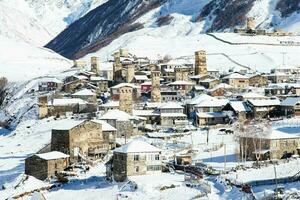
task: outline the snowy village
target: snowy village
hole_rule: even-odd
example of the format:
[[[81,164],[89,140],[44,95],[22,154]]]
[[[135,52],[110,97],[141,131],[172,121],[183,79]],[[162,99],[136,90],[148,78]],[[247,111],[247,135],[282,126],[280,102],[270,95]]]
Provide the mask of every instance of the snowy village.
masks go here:
[[[50,64],[53,70],[46,70],[41,59],[38,68],[19,69],[18,61],[11,62],[0,47],[0,200],[22,199],[27,200],[82,199],[90,200],[95,199],[107,200],[114,199],[234,199],[253,200],[300,199],[300,36],[291,30],[257,28],[259,19],[247,16],[244,21],[245,26],[237,26],[229,33],[209,33],[185,37],[166,35],[169,39],[151,39],[147,37],[159,38],[157,30],[163,35],[165,26],[180,29],[171,20],[186,20],[183,16],[194,9],[183,9],[184,1],[178,1],[167,8],[181,11],[181,15],[165,15],[154,23],[162,25],[154,32],[142,29],[136,31],[141,35],[134,37],[135,31],[125,34],[99,52],[93,52],[80,57],[81,51],[69,60],[58,56]],[[147,13],[138,19],[138,23],[152,23]],[[151,14],[167,12],[165,7],[155,7]],[[24,43],[24,55],[28,54],[30,60],[34,59],[34,53],[27,51]],[[110,0],[99,4],[103,9],[110,5]],[[47,50],[42,55],[49,58],[52,50]],[[6,63],[12,70],[1,71]],[[65,65],[61,71],[58,62]],[[0,31],[0,42],[4,40]],[[200,3],[204,10],[206,4]],[[0,15],[2,4],[0,0]]]

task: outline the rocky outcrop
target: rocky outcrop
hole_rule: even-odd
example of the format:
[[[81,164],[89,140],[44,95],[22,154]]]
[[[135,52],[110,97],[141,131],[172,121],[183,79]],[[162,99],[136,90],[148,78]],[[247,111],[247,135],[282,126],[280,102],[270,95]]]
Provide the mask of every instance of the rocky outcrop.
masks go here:
[[[134,23],[139,17],[151,10],[163,4],[165,0],[130,0],[132,1],[124,0],[111,0],[106,3],[93,10],[72,24],[49,43],[45,46],[55,51],[68,58],[78,58],[95,51],[109,44],[115,39],[125,33],[143,28],[143,25],[139,23]]]

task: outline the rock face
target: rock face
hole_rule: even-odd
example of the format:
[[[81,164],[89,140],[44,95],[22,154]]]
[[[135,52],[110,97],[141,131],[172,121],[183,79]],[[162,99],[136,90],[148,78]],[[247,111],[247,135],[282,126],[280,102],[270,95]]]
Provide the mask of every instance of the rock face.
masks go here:
[[[250,10],[252,7],[255,0],[245,0],[241,1],[231,0],[213,0],[208,4],[204,7],[197,19],[197,21],[208,20],[206,21],[211,21],[211,23],[210,27],[207,27],[207,32],[225,30],[223,29],[233,28],[237,26],[243,25],[246,19],[246,15]]]
[[[276,6],[276,10],[280,11],[282,17],[287,17],[293,13],[297,11],[298,13],[300,9],[300,0],[279,0]]]
[[[150,0],[146,1],[140,0],[111,0],[106,3],[89,12],[89,13],[72,24],[49,43],[45,46],[56,51],[68,58],[77,58],[87,54],[88,53],[93,52],[107,45],[116,38],[125,33],[137,30],[144,27],[139,23],[134,23],[135,20],[149,11],[161,5],[165,1],[159,0]]]

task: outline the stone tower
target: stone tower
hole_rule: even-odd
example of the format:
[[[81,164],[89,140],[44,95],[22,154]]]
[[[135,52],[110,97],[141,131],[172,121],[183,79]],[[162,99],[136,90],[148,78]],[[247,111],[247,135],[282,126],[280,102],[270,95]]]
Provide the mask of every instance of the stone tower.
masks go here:
[[[189,70],[186,68],[175,68],[175,81],[188,81]]]
[[[247,30],[255,30],[255,18],[253,17],[248,17],[247,20]]]
[[[119,52],[121,57],[129,57],[129,53],[127,49],[120,49]]]
[[[202,51],[199,51],[195,52],[195,75],[205,75],[207,74],[207,70],[206,55],[206,51],[200,50]]]
[[[134,78],[135,72],[135,66],[133,65],[128,65],[127,67],[127,71],[126,80],[128,83],[132,83]]]
[[[100,65],[99,58],[97,57],[93,57],[95,56],[91,57],[91,71],[95,73],[97,75],[99,75],[100,71]]]
[[[114,55],[113,71],[113,80],[116,82],[120,82],[122,79],[122,66],[120,58],[120,54],[119,52],[115,52]]]
[[[133,97],[133,91],[132,87],[128,86],[124,86],[120,88],[119,89],[119,93],[120,97],[119,98],[119,108],[120,110],[125,112],[129,114],[132,114]]]
[[[151,97],[151,101],[154,102],[161,102],[161,98],[160,83],[160,71],[152,71],[151,74],[152,86]]]
[[[46,96],[42,96],[38,97],[39,115],[39,118],[42,119],[48,116],[48,97]]]

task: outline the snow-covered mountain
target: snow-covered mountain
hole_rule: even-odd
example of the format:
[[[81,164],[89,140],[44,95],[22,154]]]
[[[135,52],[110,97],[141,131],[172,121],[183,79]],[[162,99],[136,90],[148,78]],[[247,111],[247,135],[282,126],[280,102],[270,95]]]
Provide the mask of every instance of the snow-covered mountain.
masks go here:
[[[198,30],[198,34],[208,32],[220,32],[232,30],[236,27],[244,27],[246,18],[252,16],[256,18],[256,23],[257,27],[270,29],[279,28],[291,31],[299,31],[299,0],[288,1],[286,0],[245,0],[241,1],[233,0],[149,0],[134,0],[130,1],[124,0],[109,0],[109,1],[93,10],[72,24],[46,46],[69,58],[79,58],[89,53],[94,52],[106,46],[116,39],[129,32],[137,32],[141,29],[153,28],[166,25],[173,23],[177,23],[179,29],[181,30],[188,24],[192,24],[196,27],[192,31]],[[143,19],[147,18],[147,24]],[[178,20],[180,18],[188,20]],[[173,21],[176,16],[177,20]]]
[[[73,22],[92,9],[106,2],[106,0],[53,0],[49,1],[39,0],[0,0],[0,77],[3,76],[7,77],[11,81],[21,81],[28,80],[35,77],[67,69],[72,66],[72,62],[51,50],[42,47],[51,40],[54,36],[60,32]]]

